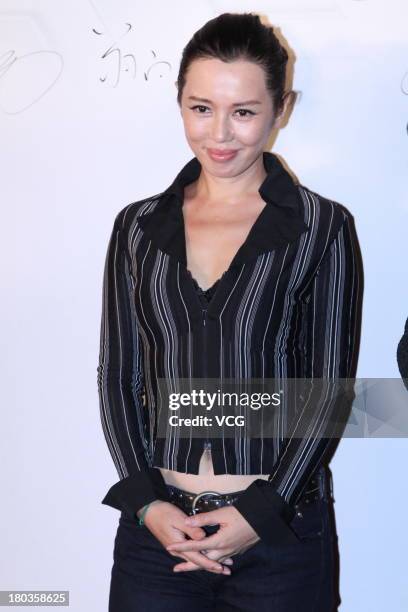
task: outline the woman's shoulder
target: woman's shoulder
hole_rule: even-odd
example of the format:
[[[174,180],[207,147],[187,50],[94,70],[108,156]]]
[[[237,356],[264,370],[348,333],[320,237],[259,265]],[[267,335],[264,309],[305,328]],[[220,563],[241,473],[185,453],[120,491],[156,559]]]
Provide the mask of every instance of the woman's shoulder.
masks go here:
[[[162,191],[158,193],[150,196],[127,204],[120,209],[116,214],[114,222],[116,226],[123,230],[131,228],[138,217],[153,210],[163,193]]]
[[[337,235],[344,223],[354,224],[354,217],[350,210],[343,204],[335,200],[325,196],[298,182],[297,186],[300,193],[304,209],[304,217],[307,224],[313,229],[317,223],[321,230],[328,231],[333,235]]]

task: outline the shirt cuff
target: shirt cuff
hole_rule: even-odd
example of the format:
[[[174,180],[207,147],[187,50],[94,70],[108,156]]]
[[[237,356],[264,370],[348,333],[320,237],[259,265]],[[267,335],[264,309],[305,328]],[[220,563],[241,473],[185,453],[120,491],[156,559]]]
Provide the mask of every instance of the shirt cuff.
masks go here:
[[[165,501],[170,501],[170,497],[168,489],[161,472],[158,468],[150,467],[124,478],[116,483],[111,487],[101,503],[110,506],[123,512],[127,518],[133,519],[137,519],[136,512],[145,505],[157,499]]]
[[[251,484],[238,498],[233,505],[242,515],[265,543],[272,545],[284,546],[299,543],[300,540],[295,532],[290,528],[289,524],[293,519],[297,511],[289,504],[276,492],[268,481],[261,479],[256,479]]]

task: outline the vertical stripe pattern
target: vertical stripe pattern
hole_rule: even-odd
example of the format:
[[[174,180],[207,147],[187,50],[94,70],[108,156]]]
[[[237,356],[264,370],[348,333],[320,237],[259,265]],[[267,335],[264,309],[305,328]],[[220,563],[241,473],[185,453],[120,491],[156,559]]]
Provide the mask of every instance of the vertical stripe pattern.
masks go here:
[[[298,185],[301,215],[307,229],[294,239],[255,252],[245,249],[222,276],[206,309],[200,301],[190,273],[181,259],[161,248],[137,220],[153,212],[162,200],[161,194],[127,205],[117,214],[107,249],[103,281],[98,384],[101,420],[106,441],[120,479],[154,467],[159,467],[196,474],[204,447],[202,439],[179,437],[177,428],[169,428],[166,439],[157,437],[159,390],[158,379],[167,379],[170,391],[176,379],[196,377],[230,378],[333,379],[354,377],[356,367],[358,314],[361,301],[362,282],[357,261],[351,214],[342,206]],[[339,408],[336,398],[330,395],[314,407],[311,400],[305,402],[300,414],[289,411],[276,417],[276,438],[246,439],[238,427],[235,436],[211,439],[211,448],[215,474],[268,474],[270,484],[289,505],[295,502],[311,476],[330,450],[329,422]],[[267,216],[250,238],[256,241],[259,231],[268,233]],[[285,437],[288,425],[294,423],[290,438]],[[310,435],[302,437],[299,433],[306,426]]]

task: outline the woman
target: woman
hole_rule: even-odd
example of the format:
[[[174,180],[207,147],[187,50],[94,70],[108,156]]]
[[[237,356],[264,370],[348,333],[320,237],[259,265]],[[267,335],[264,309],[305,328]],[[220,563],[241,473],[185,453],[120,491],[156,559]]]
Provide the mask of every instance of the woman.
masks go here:
[[[319,404],[302,397],[302,411],[288,401],[271,436],[244,436],[239,429],[195,438],[190,429],[169,426],[167,385],[171,390],[178,379],[213,378],[228,379],[352,378],[356,369],[361,286],[350,212],[295,182],[275,155],[265,150],[272,131],[280,127],[292,97],[284,91],[288,55],[273,32],[253,14],[223,14],[204,25],[184,49],[178,79],[178,100],[187,140],[195,157],[188,162],[164,192],[122,208],[115,220],[105,264],[98,382],[104,434],[120,477],[102,502],[122,511],[115,543],[109,611],[158,610],[276,610],[288,612],[301,605],[303,611],[336,609],[334,544],[336,537],[330,504],[332,500],[327,463],[334,439],[330,423],[343,407],[333,394]],[[194,513],[197,524],[187,522]],[[288,424],[295,425],[288,437]]]

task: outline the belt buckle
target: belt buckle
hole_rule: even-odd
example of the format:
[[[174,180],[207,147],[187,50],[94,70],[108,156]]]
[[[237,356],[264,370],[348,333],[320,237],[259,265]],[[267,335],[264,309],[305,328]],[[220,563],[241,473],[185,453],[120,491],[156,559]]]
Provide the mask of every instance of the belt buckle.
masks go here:
[[[221,497],[221,494],[217,492],[213,491],[203,491],[195,496],[193,499],[192,504],[192,512],[194,516],[197,510],[195,506],[200,497],[204,496],[202,495],[210,494],[215,495]]]

